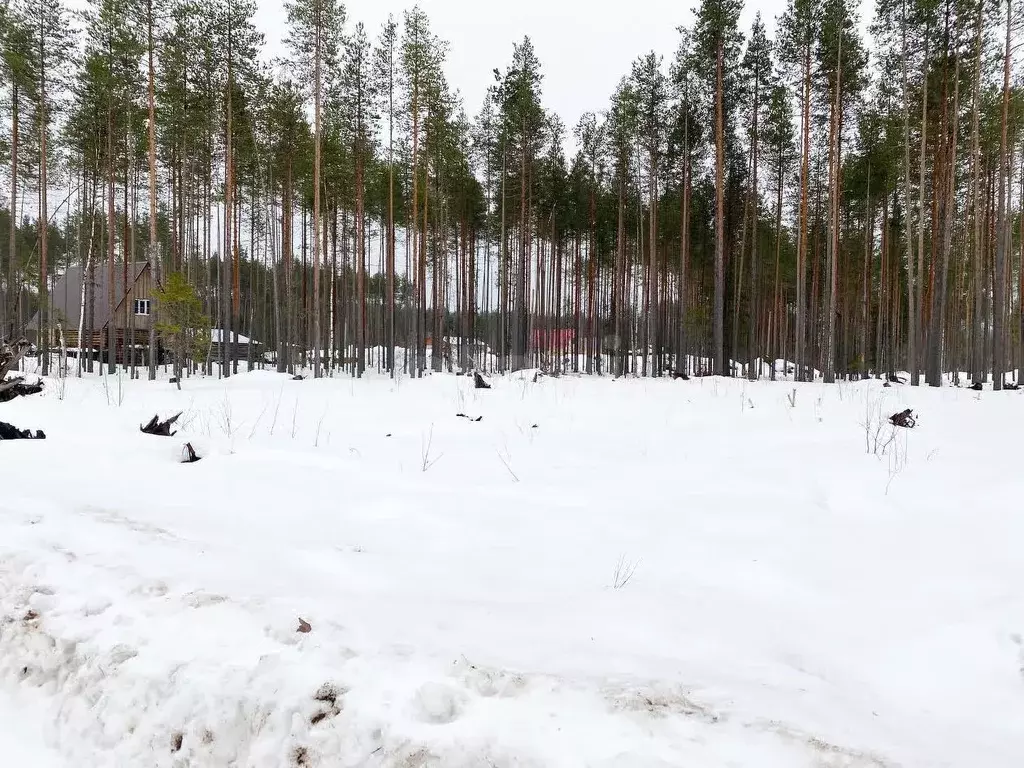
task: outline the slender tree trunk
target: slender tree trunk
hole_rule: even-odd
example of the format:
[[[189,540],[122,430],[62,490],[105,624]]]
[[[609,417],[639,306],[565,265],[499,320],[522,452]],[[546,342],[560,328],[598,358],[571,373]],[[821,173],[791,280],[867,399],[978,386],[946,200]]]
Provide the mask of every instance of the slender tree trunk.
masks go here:
[[[782,358],[785,366],[786,350],[782,330],[784,321],[788,315],[783,306],[780,275],[781,261],[781,248],[783,195],[785,179],[784,146],[779,146],[779,162],[777,170],[777,187],[775,241],[775,258],[773,320],[775,336],[775,344],[769,348],[774,350],[773,358],[770,362],[770,377],[773,382],[776,378],[776,363],[774,358]]]
[[[759,231],[759,205],[760,201],[758,183],[759,157],[759,122],[761,73],[759,69],[754,74],[754,86],[752,124],[752,183],[751,187],[752,207],[752,224],[750,278],[750,301],[748,347],[748,377],[752,380],[758,380],[760,372],[760,364],[757,340],[759,317],[758,290],[759,272],[758,253]]]
[[[908,65],[908,53],[906,33],[907,19],[907,0],[903,0],[901,22],[904,140],[904,212],[906,249],[908,280],[908,319],[907,364],[913,383],[917,385],[917,331],[918,323],[917,302],[915,296],[917,282],[913,246],[913,216],[911,202],[911,179],[910,128],[910,103]]]
[[[723,42],[720,38],[717,43],[716,54],[715,132],[716,154],[715,176],[716,181],[715,232],[715,267],[713,325],[714,342],[714,373],[721,376],[727,374],[724,344],[725,264],[725,229],[724,150],[724,111],[723,96],[724,80]]]
[[[7,268],[6,301],[0,314],[0,341],[10,338],[14,335],[14,312],[13,307],[17,302],[19,291],[16,287],[17,231],[17,212],[19,171],[18,167],[20,118],[19,114],[20,94],[18,83],[14,82],[11,86],[11,131],[10,162],[11,170],[9,247]]]
[[[835,92],[830,125],[829,168],[830,186],[829,239],[827,248],[828,270],[828,294],[826,326],[826,346],[824,378],[825,383],[834,383],[836,375],[836,323],[838,284],[839,234],[841,145],[840,138],[842,118],[842,34],[838,36]]]
[[[996,245],[993,296],[994,388],[997,392],[1003,388],[1006,368],[1006,346],[1004,332],[1006,309],[1006,280],[1009,224],[1007,216],[1008,174],[1009,154],[1008,139],[1010,78],[1012,15],[1012,1],[1007,0],[1006,7],[1007,11],[1004,55],[1001,130],[998,181],[998,197],[995,230]]]
[[[985,290],[984,281],[984,259],[982,233],[983,213],[981,209],[982,177],[980,142],[980,119],[979,98],[983,87],[981,66],[983,55],[982,34],[984,15],[984,0],[978,2],[975,41],[976,50],[974,80],[972,95],[972,176],[971,189],[973,228],[973,310],[971,370],[973,383],[977,384],[985,382],[985,337],[983,311]]]
[[[916,350],[923,349],[924,307],[924,286],[925,274],[924,267],[925,173],[926,169],[928,85],[929,41],[929,30],[926,28],[923,65],[921,135],[919,165],[918,209],[918,232],[915,305],[915,323],[908,331]],[[910,368],[911,384],[917,387],[920,383],[920,365],[916,356]]]
[[[797,381],[805,381],[805,373],[807,353],[805,347],[807,337],[806,328],[806,276],[808,241],[808,199],[810,151],[811,45],[810,29],[807,25],[804,55],[804,74],[802,130],[803,134],[803,145],[801,167],[801,184],[800,225],[797,256],[796,319],[794,332],[795,338],[795,377]]]
[[[315,89],[314,100],[314,144],[312,245],[313,243],[313,298],[312,302],[313,330],[314,378],[320,378],[322,374],[321,365],[320,312],[320,272],[321,250],[320,240],[321,224],[321,104],[321,38],[323,34],[323,26],[320,3],[316,3],[314,25],[314,85]]]
[[[389,122],[388,167],[388,211],[387,234],[387,304],[388,308],[387,323],[387,334],[388,344],[387,357],[389,374],[391,378],[395,377],[395,356],[396,333],[395,310],[395,227],[394,204],[394,158],[393,154],[394,140],[394,85],[393,79],[389,82],[388,97]]]
[[[116,366],[115,291],[115,206],[113,149],[112,137],[113,131],[113,106],[108,101],[107,140],[107,250],[108,260],[107,271],[108,304],[107,321],[107,365],[108,373],[113,374]]]
[[[227,73],[226,96],[225,161],[224,223],[223,240],[220,255],[221,318],[220,327],[220,337],[221,377],[227,377],[231,375],[230,363],[232,355],[230,334],[232,311],[232,287],[231,272],[232,268],[234,197],[233,160],[233,31],[229,26],[227,38]]]
[[[943,196],[940,207],[941,213],[942,238],[938,261],[933,267],[936,277],[933,285],[929,345],[928,374],[929,384],[934,387],[942,386],[942,356],[947,304],[946,299],[950,253],[952,249],[953,219],[956,213],[956,169],[959,115],[959,86],[960,60],[958,56],[954,68],[954,89],[951,120],[943,119],[943,123],[952,122],[952,135],[948,142],[943,167],[945,178],[941,189],[936,191]]]
[[[874,210],[872,206],[871,189],[871,166],[869,161],[867,172],[867,184],[865,202],[864,260],[863,265],[860,316],[860,331],[859,335],[858,376],[863,379],[868,377],[868,343],[871,319],[870,302],[871,274],[874,231]]]
[[[152,0],[147,0],[147,11],[148,95],[148,136],[149,194],[149,262],[155,287],[159,289],[162,285],[162,279],[157,229],[157,196],[155,110],[155,81],[153,28],[154,24]],[[158,302],[153,302],[153,309],[149,321],[149,380],[155,380],[158,360],[157,330],[160,308]],[[176,360],[176,367],[180,367],[181,360]],[[180,390],[180,373],[177,384]]]
[[[690,369],[688,323],[688,278],[690,239],[690,164],[689,141],[689,107],[687,94],[687,109],[684,116],[683,173],[681,195],[681,237],[679,295],[680,330],[678,355],[682,358],[677,360],[677,368],[685,375]]]
[[[48,113],[46,83],[46,52],[44,31],[41,26],[39,42],[39,77],[40,93],[39,138],[40,142],[39,193],[40,209],[39,218],[40,276],[39,280],[40,332],[39,336],[41,343],[39,347],[42,364],[41,369],[43,377],[49,374],[50,346],[48,275],[48,234],[49,220],[47,207],[48,183],[47,179],[48,151],[47,143]],[[12,218],[11,224],[12,230],[17,223]]]

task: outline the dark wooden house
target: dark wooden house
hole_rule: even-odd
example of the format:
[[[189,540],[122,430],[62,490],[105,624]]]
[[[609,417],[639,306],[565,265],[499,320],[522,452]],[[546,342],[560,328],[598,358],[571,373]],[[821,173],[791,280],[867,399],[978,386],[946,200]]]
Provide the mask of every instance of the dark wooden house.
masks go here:
[[[83,269],[79,266],[70,267],[56,282],[50,294],[50,310],[48,322],[50,348],[60,348],[62,339],[65,348],[73,351],[79,347],[79,329],[84,327],[83,347],[106,353],[109,342],[108,329],[113,326],[116,360],[126,360],[125,349],[136,349],[137,361],[142,362],[144,351],[148,348],[150,327],[154,302],[152,291],[153,285],[151,268],[148,262],[115,264],[113,280],[113,312],[110,305],[110,277],[106,263],[94,269],[92,286],[87,286],[86,296],[92,297],[91,308],[87,299],[85,321],[82,325],[83,289]],[[40,317],[38,311],[25,328],[29,340],[38,345],[41,340]]]

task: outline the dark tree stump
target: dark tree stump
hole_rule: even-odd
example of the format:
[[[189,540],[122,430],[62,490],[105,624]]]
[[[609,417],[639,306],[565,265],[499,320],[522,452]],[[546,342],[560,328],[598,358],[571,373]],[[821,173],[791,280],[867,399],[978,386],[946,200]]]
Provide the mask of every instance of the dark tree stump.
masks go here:
[[[479,372],[474,372],[474,387],[477,389],[490,389],[491,385],[485,380]]]
[[[983,384],[980,382],[976,382],[971,385],[970,389],[973,391],[982,391],[983,389]]]
[[[889,418],[889,422],[894,426],[910,429],[916,427],[916,419],[913,414],[912,409],[906,409],[904,411],[894,414]]]
[[[171,427],[178,419],[182,415],[180,411],[178,414],[164,421],[160,421],[156,415],[145,425],[140,425],[140,429],[143,433],[158,436],[172,436],[177,433],[171,431]]]
[[[46,434],[41,430],[37,430],[34,435],[31,430],[21,430],[14,426],[4,422],[0,422],[0,440],[35,439],[46,439]]]
[[[186,443],[183,448],[183,458],[182,463],[194,463],[198,461],[202,458],[195,451],[191,443]]]

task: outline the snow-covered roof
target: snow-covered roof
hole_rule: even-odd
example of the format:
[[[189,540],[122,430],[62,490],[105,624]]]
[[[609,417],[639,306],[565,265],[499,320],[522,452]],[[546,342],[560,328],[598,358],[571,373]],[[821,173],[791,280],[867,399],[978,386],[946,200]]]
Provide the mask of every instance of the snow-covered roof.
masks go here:
[[[236,337],[233,332],[228,332],[228,341],[243,344],[253,343],[258,344],[261,342],[251,340],[249,337],[238,333]],[[220,343],[224,334],[223,329],[211,329],[211,340],[216,343]]]

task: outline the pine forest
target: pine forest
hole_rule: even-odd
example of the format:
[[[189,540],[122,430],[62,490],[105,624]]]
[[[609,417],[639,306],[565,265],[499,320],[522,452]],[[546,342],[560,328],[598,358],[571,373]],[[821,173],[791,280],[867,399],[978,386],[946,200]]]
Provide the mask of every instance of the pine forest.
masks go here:
[[[670,55],[641,51],[606,101],[570,126],[544,104],[544,65],[529,37],[477,65],[495,74],[483,104],[467,104],[445,76],[451,49],[419,6],[369,30],[335,0],[288,0],[284,60],[267,60],[252,0],[95,0],[74,9],[61,0],[4,0],[0,10],[0,337],[18,340],[34,325],[44,376],[52,366],[70,376],[120,368],[150,379],[167,363],[180,375],[231,375],[255,366],[319,376],[421,375],[432,370],[501,372],[535,367],[557,372],[650,376],[720,375],[755,378],[908,378],[910,384],[1016,386],[1024,361],[1024,7],[1014,0],[878,0],[873,8],[848,0],[789,0],[770,33],[759,13],[745,29],[741,0],[699,0]],[[130,265],[147,264],[153,287],[148,339],[128,344],[133,318],[125,296]],[[78,306],[105,308],[66,318],[54,294],[69,269],[80,275]]]

